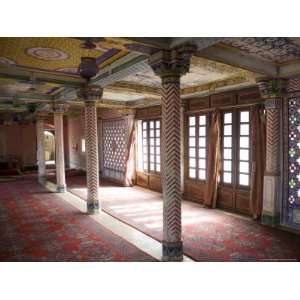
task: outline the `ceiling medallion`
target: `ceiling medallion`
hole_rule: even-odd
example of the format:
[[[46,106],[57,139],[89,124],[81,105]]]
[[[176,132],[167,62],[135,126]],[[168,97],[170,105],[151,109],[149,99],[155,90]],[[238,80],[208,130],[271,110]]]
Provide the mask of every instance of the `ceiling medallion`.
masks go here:
[[[69,55],[61,50],[53,48],[39,47],[32,47],[34,48],[30,48],[26,49],[26,54],[35,58],[48,61],[63,60],[67,59],[69,56]]]
[[[56,71],[65,73],[78,74],[78,68],[70,67],[65,67],[67,68],[62,68],[56,69]]]
[[[14,65],[16,64],[15,61],[12,60],[5,57],[0,57],[0,64],[9,65]]]

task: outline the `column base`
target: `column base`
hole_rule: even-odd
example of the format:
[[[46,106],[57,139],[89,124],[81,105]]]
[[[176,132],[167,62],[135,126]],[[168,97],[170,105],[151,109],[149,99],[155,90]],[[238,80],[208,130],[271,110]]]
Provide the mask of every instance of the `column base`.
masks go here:
[[[38,182],[43,185],[46,183],[47,179],[46,177],[42,176],[38,176]]]
[[[263,211],[261,218],[261,223],[264,225],[271,226],[275,226],[280,224],[280,216],[279,214],[273,215],[268,214],[264,212]]]
[[[67,191],[66,186],[57,186],[56,191],[59,193],[65,193]]]
[[[181,241],[179,242],[167,242],[163,241],[162,244],[162,253],[163,251],[162,261],[178,262],[183,260],[183,245]]]
[[[99,203],[97,202],[90,202],[92,203],[87,203],[87,214],[98,214],[99,212]]]

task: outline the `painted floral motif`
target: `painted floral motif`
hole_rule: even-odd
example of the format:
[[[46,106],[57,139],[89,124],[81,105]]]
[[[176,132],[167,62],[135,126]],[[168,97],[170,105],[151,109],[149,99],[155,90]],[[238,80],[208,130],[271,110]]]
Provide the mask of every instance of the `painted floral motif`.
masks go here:
[[[233,47],[241,50],[263,59],[274,62],[281,63],[293,60],[300,59],[300,47],[292,42],[289,38],[281,37],[249,37],[247,38],[228,38],[224,40],[225,43]]]
[[[35,58],[49,61],[58,60],[64,60],[68,58],[70,56],[69,55],[61,50],[53,48],[39,47],[34,47],[26,49],[26,54]]]

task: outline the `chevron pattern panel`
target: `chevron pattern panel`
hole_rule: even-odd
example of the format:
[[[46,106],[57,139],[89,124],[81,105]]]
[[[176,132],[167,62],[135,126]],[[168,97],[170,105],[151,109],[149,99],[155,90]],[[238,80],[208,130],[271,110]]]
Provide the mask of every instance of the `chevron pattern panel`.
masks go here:
[[[267,117],[266,138],[266,170],[269,175],[277,175],[279,171],[279,155],[280,147],[279,149],[280,143],[280,109],[274,108],[266,110]]]
[[[164,222],[164,240],[168,242],[176,242],[181,241],[181,197],[180,148],[181,150],[180,141],[180,135],[181,131],[180,126],[180,86],[179,81],[175,83],[163,83],[162,86],[162,178],[163,186],[164,208],[164,214],[163,218]]]
[[[288,92],[295,92],[300,91],[300,79],[298,78],[291,78],[293,79],[289,79],[288,82],[287,88]]]
[[[85,104],[85,124],[86,146],[86,156],[87,162],[86,166],[87,176],[87,185],[88,195],[87,204],[88,212],[92,212],[99,209],[98,194],[99,181],[98,164],[98,147],[97,122],[96,101],[87,101]]]

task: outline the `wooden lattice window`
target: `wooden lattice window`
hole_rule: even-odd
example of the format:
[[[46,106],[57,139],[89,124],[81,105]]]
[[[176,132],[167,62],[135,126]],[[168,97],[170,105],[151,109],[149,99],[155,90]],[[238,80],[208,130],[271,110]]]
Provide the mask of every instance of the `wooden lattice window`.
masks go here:
[[[144,172],[155,172],[159,173],[161,170],[160,147],[161,125],[160,120],[143,120],[142,123],[142,148],[143,164],[142,164]]]
[[[198,114],[189,116],[188,121],[188,174],[189,178],[201,180],[206,180],[207,174],[207,166],[206,168],[207,162],[207,114]]]

